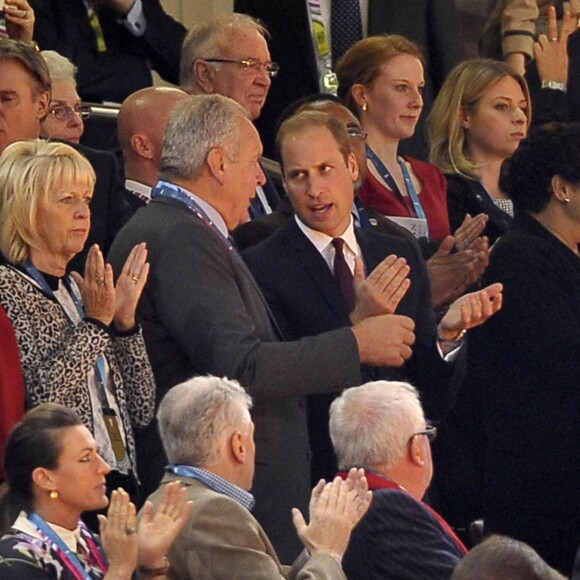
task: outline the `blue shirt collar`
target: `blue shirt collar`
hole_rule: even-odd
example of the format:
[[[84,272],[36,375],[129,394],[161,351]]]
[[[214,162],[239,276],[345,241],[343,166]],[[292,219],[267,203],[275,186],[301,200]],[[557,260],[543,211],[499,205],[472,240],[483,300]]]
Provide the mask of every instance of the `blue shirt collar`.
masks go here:
[[[256,500],[251,493],[232,483],[214,473],[202,468],[183,465],[171,465],[167,467],[167,471],[179,476],[195,479],[200,481],[215,492],[225,495],[236,501],[251,512]]]

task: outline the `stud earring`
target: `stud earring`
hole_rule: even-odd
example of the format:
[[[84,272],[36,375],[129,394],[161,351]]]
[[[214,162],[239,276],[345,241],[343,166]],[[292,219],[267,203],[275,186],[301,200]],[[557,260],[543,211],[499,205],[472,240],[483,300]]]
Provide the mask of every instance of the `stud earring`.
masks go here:
[[[364,103],[363,103],[361,107],[363,111],[367,112],[368,106],[366,102]]]
[[[50,492],[49,496],[51,500],[56,500],[59,496],[58,492],[55,490],[54,490]]]
[[[566,203],[570,203],[570,198],[568,197],[566,197],[562,200]]]

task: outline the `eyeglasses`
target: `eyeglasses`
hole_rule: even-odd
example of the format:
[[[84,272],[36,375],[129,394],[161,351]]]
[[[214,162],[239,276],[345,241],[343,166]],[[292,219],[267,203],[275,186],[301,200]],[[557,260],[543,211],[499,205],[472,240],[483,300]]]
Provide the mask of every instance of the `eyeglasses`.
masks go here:
[[[89,106],[80,104],[76,104],[73,108],[65,104],[58,104],[53,106],[49,109],[49,113],[57,120],[62,121],[68,121],[76,114],[80,116],[84,120],[89,118],[91,114],[91,110]]]
[[[244,69],[242,70],[250,71],[256,74],[264,70],[270,78],[276,77],[280,69],[279,65],[277,63],[271,62],[264,63],[254,58],[240,59],[240,60],[221,58],[209,58],[207,59],[200,59],[210,63],[229,63],[236,64]]]
[[[430,442],[431,442],[436,438],[437,434],[437,427],[430,425],[429,425],[423,430],[415,433],[410,436],[409,441],[410,441],[415,437],[421,435],[425,435],[429,441]]]
[[[368,135],[368,133],[361,128],[359,127],[347,127],[347,133],[350,138],[358,138],[362,140],[366,140]]]

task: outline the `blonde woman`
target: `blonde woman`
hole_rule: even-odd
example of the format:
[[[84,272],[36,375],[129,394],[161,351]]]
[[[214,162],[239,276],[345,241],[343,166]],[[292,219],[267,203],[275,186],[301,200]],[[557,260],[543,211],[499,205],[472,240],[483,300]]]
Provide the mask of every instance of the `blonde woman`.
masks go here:
[[[431,161],[443,171],[447,179],[447,205],[452,229],[461,224],[466,215],[485,213],[489,218],[484,233],[492,243],[506,230],[513,217],[512,203],[499,184],[500,169],[504,160],[511,156],[527,133],[531,115],[529,93],[526,81],[508,65],[502,62],[489,59],[477,59],[459,64],[448,76],[435,102],[428,120],[429,136],[431,144]]]

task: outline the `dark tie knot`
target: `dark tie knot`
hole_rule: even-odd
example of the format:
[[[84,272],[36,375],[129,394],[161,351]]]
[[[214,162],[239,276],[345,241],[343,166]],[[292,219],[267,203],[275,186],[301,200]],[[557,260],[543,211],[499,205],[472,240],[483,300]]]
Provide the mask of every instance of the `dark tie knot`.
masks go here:
[[[336,252],[342,254],[345,242],[342,238],[333,238],[331,242]]]

